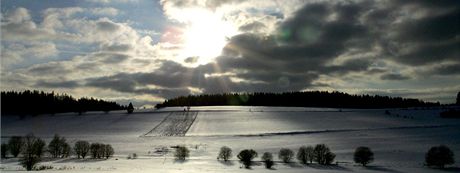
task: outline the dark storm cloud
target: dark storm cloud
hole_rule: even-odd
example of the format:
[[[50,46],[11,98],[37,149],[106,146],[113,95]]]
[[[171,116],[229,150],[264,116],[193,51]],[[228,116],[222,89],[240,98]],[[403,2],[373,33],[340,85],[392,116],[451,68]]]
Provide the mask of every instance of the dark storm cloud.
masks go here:
[[[67,67],[60,63],[56,62],[49,62],[51,63],[41,64],[35,65],[27,69],[27,72],[30,74],[38,76],[45,75],[58,74],[63,75],[67,74],[71,72]]]
[[[74,81],[62,81],[58,82],[52,81],[54,82],[46,81],[40,81],[36,82],[35,86],[39,87],[54,88],[75,88],[79,86],[78,82]]]
[[[240,26],[239,29],[239,30],[243,32],[260,31],[260,30],[265,28],[266,27],[263,23],[256,21]]]
[[[439,75],[459,75],[460,73],[460,63],[456,63],[458,64],[454,64],[442,65],[433,69],[431,72],[432,73]]]
[[[385,74],[380,76],[380,79],[385,80],[405,80],[410,79],[410,77],[402,75],[403,74],[395,74],[391,73],[389,74]]]

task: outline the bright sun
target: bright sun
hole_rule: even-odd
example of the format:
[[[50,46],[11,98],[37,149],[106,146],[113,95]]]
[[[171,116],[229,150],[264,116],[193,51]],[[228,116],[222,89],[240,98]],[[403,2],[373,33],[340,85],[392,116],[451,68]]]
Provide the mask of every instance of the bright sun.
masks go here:
[[[202,9],[194,9],[188,12],[188,26],[184,33],[184,46],[180,56],[182,58],[194,57],[198,57],[197,64],[205,64],[210,62],[214,60],[214,58],[220,55],[223,48],[227,42],[227,38],[237,34],[237,29],[230,22],[222,20],[222,15],[220,15],[210,11]]]

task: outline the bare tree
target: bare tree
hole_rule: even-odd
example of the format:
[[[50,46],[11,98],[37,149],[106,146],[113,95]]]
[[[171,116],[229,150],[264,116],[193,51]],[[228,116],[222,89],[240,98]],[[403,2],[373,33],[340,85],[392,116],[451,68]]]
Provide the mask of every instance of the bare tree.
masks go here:
[[[2,143],[1,146],[1,158],[6,158],[7,157],[8,149],[8,144],[4,143]]]
[[[104,156],[107,160],[109,157],[112,157],[114,153],[114,150],[110,144],[107,144],[103,146],[104,148]]]
[[[265,152],[264,154],[263,152],[262,158],[261,158],[264,163],[266,168],[269,169],[271,169],[274,164],[273,159],[273,157],[271,153],[269,152]]]
[[[314,160],[318,163],[324,165],[331,164],[333,161],[335,157],[335,154],[332,153],[327,145],[323,144],[319,144],[315,146],[314,151]]]
[[[232,156],[232,151],[229,147],[225,146],[224,146],[222,147],[221,147],[218,157],[218,159],[223,159],[224,161],[228,161]]]
[[[22,137],[20,136],[12,136],[9,141],[8,143],[8,147],[10,152],[13,156],[14,157],[18,157],[18,156],[21,152],[21,148],[23,147],[24,143],[24,141]]]
[[[28,134],[24,139],[24,144],[22,152],[23,156],[20,161],[21,165],[29,171],[33,169],[33,168],[40,160],[41,154],[43,154],[38,152],[44,152],[44,141],[40,139],[35,137],[33,134]]]
[[[77,155],[78,158],[82,157],[84,159],[88,152],[89,152],[90,146],[89,142],[85,141],[77,141],[74,146],[74,150],[76,155]]]
[[[283,148],[281,149],[280,150],[278,155],[279,159],[280,159],[285,163],[286,163],[290,162],[294,155],[294,153],[291,149]]]

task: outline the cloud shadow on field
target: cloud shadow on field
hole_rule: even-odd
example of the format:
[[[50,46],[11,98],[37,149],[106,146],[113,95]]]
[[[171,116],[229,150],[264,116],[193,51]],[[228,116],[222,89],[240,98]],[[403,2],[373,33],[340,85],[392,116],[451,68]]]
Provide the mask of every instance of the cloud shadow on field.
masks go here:
[[[87,158],[83,159],[73,158],[65,158],[63,159],[57,159],[56,158],[55,163],[71,163],[71,162],[76,163],[80,163],[89,162],[87,163],[94,162],[106,161],[109,159],[95,159]]]
[[[230,160],[226,161],[221,160],[217,161],[224,165],[227,166],[231,166],[236,165],[233,163],[235,162]]]
[[[445,172],[460,172],[460,167],[450,167],[442,169],[437,169],[442,171]]]
[[[368,166],[363,169],[365,169],[375,171],[385,172],[394,173],[402,173],[402,172],[397,170],[386,168],[379,166]]]
[[[337,165],[325,165],[313,164],[309,164],[305,166],[313,169],[326,170],[330,170],[347,171],[351,171],[350,169]]]
[[[180,164],[184,164],[184,163],[188,162],[188,160],[174,159],[174,163],[176,164],[176,163]]]

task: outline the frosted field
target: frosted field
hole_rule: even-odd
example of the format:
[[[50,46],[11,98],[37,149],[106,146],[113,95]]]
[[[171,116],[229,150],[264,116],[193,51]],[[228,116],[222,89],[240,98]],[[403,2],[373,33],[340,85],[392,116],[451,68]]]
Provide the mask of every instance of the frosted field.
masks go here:
[[[52,160],[48,159],[39,165],[50,165],[55,168],[44,172],[197,172],[447,172],[443,170],[429,169],[423,166],[425,152],[432,146],[443,144],[451,148],[455,153],[456,164],[448,172],[460,172],[460,119],[439,119],[439,109],[421,110],[413,110],[389,109],[391,115],[384,114],[385,109],[365,110],[319,108],[248,107],[226,107],[192,107],[192,112],[184,113],[181,107],[160,109],[156,111],[148,110],[139,110],[129,115],[122,111],[108,113],[90,112],[82,115],[70,114],[30,116],[21,119],[17,116],[1,116],[1,128],[2,142],[12,135],[24,135],[31,132],[49,142],[55,133],[65,137],[72,144],[78,140],[85,140],[112,144],[116,152],[114,157],[108,160],[79,160],[72,158]],[[277,153],[280,148],[290,148],[296,151],[301,145],[315,145],[320,143],[326,143],[337,156],[335,160],[340,162],[338,166],[301,165],[297,163],[286,164],[277,163],[274,170],[266,170],[262,164],[253,166],[252,170],[242,169],[235,156],[240,150],[248,148],[256,150],[260,155],[264,152],[272,152],[277,160]],[[375,152],[375,160],[368,169],[353,164],[353,150],[359,146],[368,146]],[[168,148],[175,145],[187,145],[191,151],[189,160],[182,162],[175,161],[170,152],[165,155],[154,152],[160,148]],[[216,160],[218,150],[225,145],[233,149],[234,157],[230,163],[223,163]],[[1,160],[0,172],[15,172],[22,169],[16,159]],[[138,159],[128,161],[127,156],[131,153],[137,153]]]

